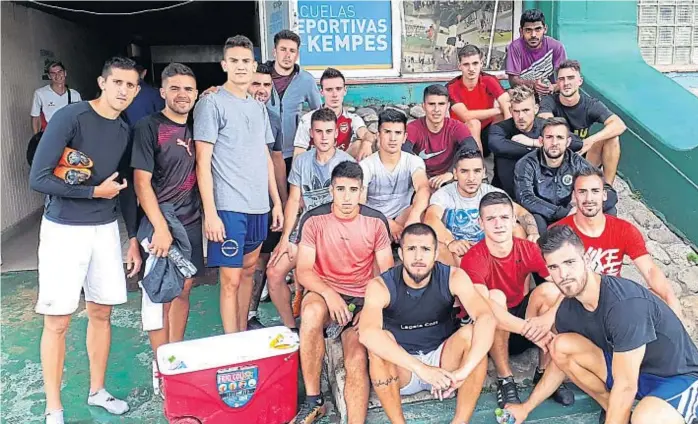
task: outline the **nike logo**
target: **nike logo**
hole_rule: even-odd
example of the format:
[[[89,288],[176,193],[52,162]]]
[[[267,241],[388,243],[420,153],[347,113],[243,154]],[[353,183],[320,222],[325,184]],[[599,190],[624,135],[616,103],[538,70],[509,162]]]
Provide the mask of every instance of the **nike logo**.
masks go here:
[[[421,151],[418,156],[422,159],[425,160],[427,160],[434,157],[439,155],[445,152],[446,150],[445,148],[444,150],[437,152],[430,153],[426,153],[426,151]]]

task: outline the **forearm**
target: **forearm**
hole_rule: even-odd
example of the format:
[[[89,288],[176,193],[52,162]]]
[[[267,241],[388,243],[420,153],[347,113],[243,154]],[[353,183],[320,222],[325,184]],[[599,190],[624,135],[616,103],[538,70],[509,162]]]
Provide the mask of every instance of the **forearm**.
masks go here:
[[[415,195],[412,207],[412,209],[408,218],[408,222],[421,222],[422,215],[426,210],[429,205],[430,189],[426,187],[418,189]]]
[[[203,165],[197,164],[196,170],[199,190],[205,216],[217,216],[217,211],[213,189],[213,181],[210,163],[207,165]]]
[[[532,89],[535,89],[535,81],[533,80],[525,80],[521,78],[517,75],[510,75],[512,74],[508,75],[508,79],[512,88],[516,86],[523,85],[528,87]]]
[[[498,108],[488,108],[490,109],[472,110],[468,110],[465,114],[466,120],[470,120],[475,119],[482,121],[493,117],[498,115],[503,112]]]
[[[520,213],[517,217],[519,222],[525,230],[527,235],[534,235],[539,233],[536,222],[532,214],[523,208],[519,208],[521,209]]]
[[[511,117],[511,110],[510,108],[511,104],[508,100],[507,102],[500,102],[499,105],[499,110],[503,117],[503,120],[510,119]]]
[[[535,386],[528,399],[522,404],[528,414],[550,397],[560,386],[565,381],[565,375],[563,371],[559,369],[552,360],[547,367],[540,381]]]
[[[324,294],[329,290],[334,290],[326,284],[312,269],[296,269],[297,279],[298,283],[302,286],[309,291],[314,292],[324,297]]]
[[[491,348],[494,340],[494,336],[497,325],[497,321],[494,315],[489,314],[476,318],[473,328],[472,343],[462,367],[459,371],[467,375],[475,369],[487,355]]]
[[[34,162],[30,176],[30,185],[31,189],[43,194],[68,198],[77,198],[88,199],[93,197],[95,187],[84,185],[71,185],[60,179],[53,174],[53,168],[45,168],[34,171],[34,165],[38,168],[41,164]]]
[[[285,204],[288,199],[288,195],[286,179],[286,165],[281,152],[272,152],[271,155],[273,166],[276,183],[278,191],[281,201]]]
[[[137,225],[138,205],[132,180],[127,186],[119,192],[118,198],[121,211],[125,224],[129,238],[133,238],[136,237],[138,224]]]
[[[307,148],[299,147],[294,147],[293,156],[294,158],[299,155],[307,151],[308,150]]]
[[[510,314],[507,309],[490,300],[489,303],[497,322],[497,329],[509,332],[515,334],[522,334],[526,321],[511,314]]]
[[[623,133],[625,129],[625,125],[615,122],[605,126],[598,132],[590,136],[585,139],[585,143],[592,145],[600,141],[610,139],[619,136]]]
[[[31,122],[33,133],[33,134],[37,134],[41,129],[41,121],[40,117],[31,117]]]
[[[441,219],[429,213],[427,213],[425,217],[425,224],[429,225],[436,232],[438,241],[446,245],[455,239],[451,232],[446,228]]]
[[[289,198],[286,204],[284,211],[284,226],[282,234],[281,240],[288,240],[294,229],[296,224],[299,208],[300,210],[300,204],[299,199]]]
[[[637,391],[637,386],[632,384],[633,383],[615,381],[610,393],[605,424],[627,424],[630,420],[630,413]]]
[[[267,150],[268,181],[268,189],[272,202],[274,206],[281,205],[281,199],[277,185],[274,166],[270,153]]]
[[[674,292],[668,280],[662,271],[654,265],[649,271],[647,281],[649,288],[657,294],[661,299],[665,301],[678,317],[682,318],[682,307],[678,298]]]
[[[411,355],[394,341],[385,331],[378,327],[374,327],[360,331],[360,336],[362,344],[371,352],[381,358],[400,367],[415,373],[421,364],[420,361]]]
[[[136,186],[135,186],[137,198],[148,219],[155,229],[168,228],[167,222],[160,208],[159,203],[149,180],[140,182],[136,176]]]

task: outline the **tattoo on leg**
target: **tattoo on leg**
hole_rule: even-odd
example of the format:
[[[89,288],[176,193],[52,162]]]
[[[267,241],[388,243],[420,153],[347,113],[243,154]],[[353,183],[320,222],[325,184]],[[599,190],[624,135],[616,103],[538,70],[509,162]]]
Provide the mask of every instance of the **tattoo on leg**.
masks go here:
[[[396,376],[392,376],[385,380],[377,380],[373,381],[373,385],[376,387],[387,386],[394,383],[398,381],[398,377]]]

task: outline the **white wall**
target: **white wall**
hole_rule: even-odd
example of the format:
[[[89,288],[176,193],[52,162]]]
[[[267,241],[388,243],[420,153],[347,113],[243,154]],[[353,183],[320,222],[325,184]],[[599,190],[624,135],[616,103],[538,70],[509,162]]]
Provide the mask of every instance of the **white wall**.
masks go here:
[[[1,121],[0,130],[2,158],[0,162],[1,194],[1,231],[5,232],[42,207],[43,197],[29,189],[28,178],[29,168],[25,159],[26,145],[31,136],[30,107],[34,90],[48,82],[41,80],[43,65],[40,55],[40,49],[53,51],[56,58],[62,61],[67,68],[69,85],[79,91],[84,99],[93,99],[97,91],[96,79],[104,61],[113,51],[98,34],[67,21],[37,10],[3,1],[0,5],[2,66],[1,71]]]

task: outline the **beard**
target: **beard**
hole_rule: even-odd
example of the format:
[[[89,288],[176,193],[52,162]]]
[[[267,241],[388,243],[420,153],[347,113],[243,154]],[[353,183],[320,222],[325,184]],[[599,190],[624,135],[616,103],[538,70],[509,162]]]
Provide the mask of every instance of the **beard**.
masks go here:
[[[563,156],[565,152],[565,150],[560,148],[559,153],[554,154],[549,151],[550,150],[545,149],[543,150],[546,157],[550,159],[557,159]]]
[[[600,213],[602,208],[601,208],[599,204],[595,204],[591,209],[589,209],[582,204],[582,207],[580,208],[579,209],[584,216],[588,218],[591,218],[596,216]]]
[[[412,278],[414,282],[418,284],[425,280],[426,279],[431,276],[432,269],[431,271],[431,269],[421,274],[412,272],[406,267],[404,268],[408,275]]]
[[[588,278],[588,274],[586,271],[580,280],[574,280],[578,282],[578,285],[571,284],[563,285],[564,288],[560,288],[560,290],[566,298],[572,298],[576,297],[581,294],[584,290],[587,284]]]

